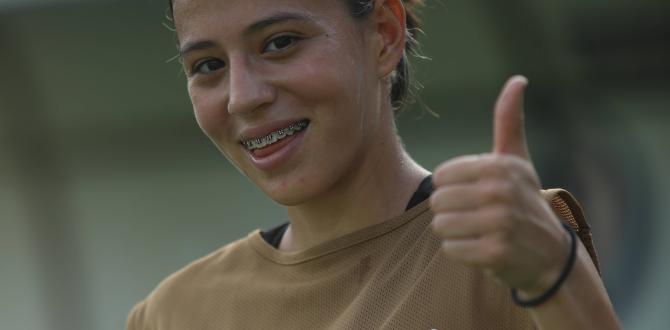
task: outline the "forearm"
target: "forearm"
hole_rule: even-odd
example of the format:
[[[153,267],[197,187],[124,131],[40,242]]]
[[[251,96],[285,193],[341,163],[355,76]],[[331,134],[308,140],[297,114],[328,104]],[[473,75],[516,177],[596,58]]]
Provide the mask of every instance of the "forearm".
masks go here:
[[[573,269],[562,286],[551,299],[538,306],[529,309],[534,320],[539,329],[545,330],[560,329],[621,329],[620,325],[601,279],[596,270],[587,251],[581,242],[578,245],[577,259]],[[532,297],[537,294],[520,292],[523,298]]]

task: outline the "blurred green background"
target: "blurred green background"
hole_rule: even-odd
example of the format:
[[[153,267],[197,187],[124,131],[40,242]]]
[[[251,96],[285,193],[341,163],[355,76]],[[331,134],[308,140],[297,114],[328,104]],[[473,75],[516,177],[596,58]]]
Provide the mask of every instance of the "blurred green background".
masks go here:
[[[155,287],[162,278],[198,257],[259,227],[265,229],[287,220],[285,213],[231,167],[199,130],[193,118],[178,62],[167,63],[176,53],[171,32],[163,26],[166,0],[11,0],[0,0],[0,330],[34,330],[122,329],[128,310]],[[569,188],[582,203],[591,222],[603,266],[603,276],[617,310],[627,329],[667,329],[670,322],[670,220],[670,97],[670,2],[663,0],[430,1],[424,12],[423,54],[432,59],[415,60],[418,80],[423,84],[420,101],[399,118],[400,131],[411,154],[428,168],[457,155],[486,152],[490,149],[492,105],[503,82],[510,74],[523,73],[531,79],[527,105],[527,128],[534,160],[546,186]],[[440,114],[439,120],[427,113],[427,107]]]

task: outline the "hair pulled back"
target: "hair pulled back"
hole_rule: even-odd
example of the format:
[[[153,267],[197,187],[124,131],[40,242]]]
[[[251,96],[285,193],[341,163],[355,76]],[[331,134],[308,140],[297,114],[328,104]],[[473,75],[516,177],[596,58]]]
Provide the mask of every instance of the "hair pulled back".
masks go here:
[[[408,55],[416,51],[418,44],[416,40],[417,33],[420,29],[420,22],[417,11],[417,7],[424,4],[424,0],[403,0],[406,12],[406,36],[405,51],[395,70],[393,77],[390,95],[391,103],[394,109],[399,110],[407,99],[410,93],[411,82],[412,84],[410,65]],[[353,15],[357,18],[362,19],[366,18],[374,9],[374,0],[347,0]]]
[[[402,0],[405,7],[406,15],[406,37],[405,51],[401,59],[398,64],[392,77],[392,83],[390,95],[390,100],[392,105],[395,110],[399,110],[406,101],[410,93],[411,82],[412,84],[410,65],[408,55],[416,51],[418,44],[416,40],[417,34],[420,29],[420,22],[416,8],[424,4],[424,0]],[[358,19],[365,19],[371,14],[374,8],[375,0],[343,0],[348,2],[352,15]],[[169,5],[168,18],[174,23],[173,0],[169,0]]]

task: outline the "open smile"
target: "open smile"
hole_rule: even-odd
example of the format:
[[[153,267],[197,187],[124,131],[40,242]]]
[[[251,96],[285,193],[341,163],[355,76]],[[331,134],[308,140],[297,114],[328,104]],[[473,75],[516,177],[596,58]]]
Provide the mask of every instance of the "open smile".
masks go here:
[[[297,122],[289,124],[287,127],[281,128],[261,137],[246,140],[240,142],[245,146],[248,151],[263,149],[289,137],[306,128],[309,124],[309,120],[302,120]]]
[[[298,150],[304,139],[305,133],[310,125],[310,121],[305,119],[287,124],[285,127],[274,130],[261,137],[246,139],[239,141],[248,154],[253,165],[257,168],[263,171],[272,171],[281,168]]]

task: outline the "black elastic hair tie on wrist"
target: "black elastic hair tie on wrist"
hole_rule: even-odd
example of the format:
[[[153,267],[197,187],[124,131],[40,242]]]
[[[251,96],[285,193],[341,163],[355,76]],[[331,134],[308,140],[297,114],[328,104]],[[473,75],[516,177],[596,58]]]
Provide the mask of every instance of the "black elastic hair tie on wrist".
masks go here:
[[[528,300],[523,300],[518,297],[518,293],[516,289],[512,288],[512,298],[517,305],[524,307],[535,307],[545,302],[554,295],[565,281],[574,265],[576,258],[577,242],[575,233],[569,225],[562,221],[561,220],[563,227],[570,233],[571,247],[567,261],[560,275],[554,284],[543,294],[535,298]]]

